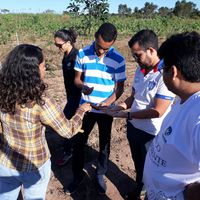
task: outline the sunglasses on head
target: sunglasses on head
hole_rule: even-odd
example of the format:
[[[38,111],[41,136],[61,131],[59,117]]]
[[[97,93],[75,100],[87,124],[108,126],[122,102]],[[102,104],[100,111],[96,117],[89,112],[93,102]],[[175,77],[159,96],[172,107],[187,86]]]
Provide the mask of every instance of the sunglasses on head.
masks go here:
[[[68,42],[65,42],[61,44],[55,43],[55,46],[59,48],[60,50],[64,44]]]

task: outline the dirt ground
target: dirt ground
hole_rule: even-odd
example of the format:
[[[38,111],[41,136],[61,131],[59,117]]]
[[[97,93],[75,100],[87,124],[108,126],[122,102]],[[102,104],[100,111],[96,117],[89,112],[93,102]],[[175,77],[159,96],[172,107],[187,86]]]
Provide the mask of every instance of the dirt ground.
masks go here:
[[[126,194],[130,192],[135,188],[135,184],[134,179],[135,177],[134,164],[132,160],[128,143],[126,136],[126,121],[121,119],[114,119],[112,129],[111,152],[109,162],[109,166],[108,171],[105,177],[106,182],[107,186],[107,191],[105,195],[99,195],[96,190],[94,176],[95,178],[95,173],[96,161],[98,154],[99,141],[98,140],[98,130],[96,125],[89,137],[88,144],[85,151],[86,157],[85,168],[87,175],[80,187],[78,191],[71,196],[64,194],[63,189],[65,187],[69,184],[72,179],[71,162],[70,160],[65,166],[61,167],[57,167],[55,164],[55,160],[62,155],[63,145],[62,145],[64,140],[59,136],[52,130],[48,128],[46,134],[48,142],[52,157],[52,174],[47,193],[46,200],[53,200],[57,199],[64,200],[105,200],[109,199],[114,200],[120,200],[125,199]],[[63,84],[62,72],[63,71],[59,70],[47,72],[46,81],[49,86],[49,91],[62,107],[64,107],[66,99],[65,92]],[[133,62],[127,61],[127,70],[126,68],[127,79],[125,83],[125,88],[124,93],[118,101],[122,101],[130,94],[131,90],[131,84],[135,69]]]
[[[98,154],[99,141],[98,140],[98,128],[95,126],[89,138],[85,153],[86,155],[85,170],[87,175],[77,192],[71,196],[67,195],[63,192],[63,188],[67,186],[72,179],[71,162],[70,160],[64,167],[57,167],[55,164],[55,160],[61,156],[63,151],[63,143],[64,139],[62,138],[51,129],[47,127],[46,136],[51,154],[52,168],[52,172],[46,196],[46,200],[117,200],[121,200],[125,199],[126,194],[130,192],[134,189],[135,185],[134,179],[135,177],[134,164],[132,160],[128,143],[126,136],[126,124],[125,120],[119,119],[114,119],[112,130],[111,150],[108,171],[105,177],[107,187],[107,191],[105,195],[99,195],[96,190],[94,178],[95,175],[96,161]],[[48,92],[61,106],[63,109],[66,102],[66,97],[61,68],[61,62],[62,56],[54,46],[46,46],[47,42],[37,41],[33,42],[37,45],[39,44],[43,49],[45,54],[47,64],[51,69],[47,70],[46,81],[49,87]],[[128,39],[120,39],[115,42],[115,47],[125,56],[127,67],[126,69],[127,79],[125,83],[125,88],[124,93],[118,101],[122,101],[131,93],[131,84],[135,69],[135,65],[131,57],[127,43]],[[7,45],[6,47],[2,47],[2,52],[0,52],[0,62],[11,49],[12,49],[13,45],[11,46]],[[87,41],[78,42],[79,47],[91,43]],[[27,43],[31,43],[31,41],[23,41]]]
[[[134,169],[134,165],[131,158],[129,146],[126,137],[126,133],[125,120],[118,119],[114,119],[112,129],[111,152],[109,162],[109,166],[108,171],[105,178],[107,186],[107,191],[105,195],[99,195],[96,190],[94,178],[95,174],[96,161],[98,154],[99,141],[98,140],[98,130],[96,126],[90,135],[89,139],[88,144],[85,151],[86,157],[85,168],[87,176],[86,177],[81,185],[79,190],[71,196],[65,195],[62,189],[67,186],[72,179],[71,162],[70,160],[65,166],[61,167],[57,167],[55,164],[55,159],[59,158],[62,154],[63,146],[63,139],[55,133],[52,129],[48,128],[46,134],[48,142],[52,157],[52,174],[47,193],[46,200],[53,200],[57,199],[62,200],[72,200],[70,199],[79,200],[104,200],[108,199],[115,200],[120,200],[125,199],[126,194],[132,191],[135,185],[134,182],[135,173]],[[47,82],[49,86],[49,92],[54,94],[54,97],[63,107],[65,103],[65,93],[63,85],[62,73],[60,69],[53,72],[55,76],[47,75]],[[130,82],[132,81],[131,77],[133,74],[130,63],[127,68],[128,79],[125,85],[125,93],[122,98],[128,95],[130,91]],[[59,99],[63,99],[62,103]]]
[[[52,157],[52,174],[47,193],[46,200],[109,200],[121,200],[125,199],[126,194],[130,192],[134,189],[135,185],[134,179],[135,177],[134,164],[132,160],[128,143],[126,136],[126,120],[114,119],[112,130],[111,150],[108,171],[105,177],[107,187],[107,191],[105,195],[99,195],[95,186],[95,173],[96,161],[98,154],[99,141],[98,138],[98,128],[95,126],[89,138],[85,151],[86,156],[85,169],[87,175],[77,192],[71,196],[64,194],[63,189],[65,187],[69,184],[72,179],[71,160],[64,167],[57,167],[55,164],[55,160],[62,155],[63,145],[63,139],[50,129],[47,129],[47,138]],[[66,98],[61,70],[47,71],[46,81],[49,86],[49,91],[63,108],[66,102]],[[128,39],[116,41],[115,46],[125,57],[127,66],[126,71],[127,79],[125,83],[125,88],[124,93],[118,101],[122,101],[130,94],[132,81],[135,69],[135,64],[133,63],[127,43]],[[58,55],[53,60],[56,66],[61,61],[62,55]],[[88,41],[85,41],[81,43],[83,47]]]

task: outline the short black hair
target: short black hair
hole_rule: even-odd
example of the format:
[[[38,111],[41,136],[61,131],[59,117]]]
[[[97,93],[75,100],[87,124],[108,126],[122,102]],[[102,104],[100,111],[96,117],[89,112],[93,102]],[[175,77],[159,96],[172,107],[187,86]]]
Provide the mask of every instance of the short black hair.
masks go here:
[[[138,42],[138,43],[142,49],[146,51],[149,47],[151,47],[155,49],[156,50],[158,50],[158,37],[154,31],[147,29],[143,29],[145,30],[142,30],[138,32],[129,40],[128,44],[131,49],[133,45]]]
[[[101,36],[105,42],[110,42],[114,40],[115,41],[117,37],[117,30],[115,26],[113,24],[109,23],[103,23],[99,28],[95,34],[95,38],[97,39],[100,34]]]
[[[164,63],[165,65],[164,70],[169,70],[173,65],[177,67],[177,68],[181,73],[185,80],[189,82],[200,82],[200,35],[196,32],[183,32],[185,33],[181,33],[173,35],[164,42],[161,46],[158,51],[158,54],[161,59],[164,59]]]

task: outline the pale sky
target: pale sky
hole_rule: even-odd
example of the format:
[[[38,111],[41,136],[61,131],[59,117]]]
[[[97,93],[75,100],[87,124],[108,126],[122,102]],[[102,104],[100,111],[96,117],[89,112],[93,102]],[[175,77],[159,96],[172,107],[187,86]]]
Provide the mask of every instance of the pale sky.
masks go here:
[[[62,13],[70,3],[70,0],[0,0],[0,9],[7,9],[11,11],[9,12],[30,12],[37,13],[42,12],[48,9],[53,10],[57,13]],[[108,0],[110,13],[117,13],[118,11],[118,5],[121,4],[125,4],[132,9],[136,8],[134,7],[142,8],[147,1],[143,0],[120,0],[122,1],[114,0]],[[177,0],[153,0],[147,2],[151,2],[155,4],[159,7],[165,6],[170,8],[174,7]],[[192,2],[196,4],[198,9],[200,9],[200,0],[192,0]]]

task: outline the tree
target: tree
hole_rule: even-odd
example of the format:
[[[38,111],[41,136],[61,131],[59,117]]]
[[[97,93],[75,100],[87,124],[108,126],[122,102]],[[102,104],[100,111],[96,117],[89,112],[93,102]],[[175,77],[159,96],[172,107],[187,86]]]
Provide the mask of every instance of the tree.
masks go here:
[[[130,9],[126,4],[120,4],[118,7],[118,14],[121,15],[130,15],[132,11],[131,7]]]
[[[4,14],[11,12],[7,9],[0,9],[0,12]]]
[[[145,7],[141,9],[142,12],[144,17],[146,18],[150,18],[153,17],[158,6],[152,3],[146,2],[144,6]]]
[[[183,1],[177,1],[175,4],[175,6],[173,12],[175,16],[182,17],[189,17],[193,14],[192,13],[196,11],[195,8],[196,6],[197,5],[192,2],[186,2],[186,0],[181,0]]]
[[[171,9],[167,7],[160,7],[158,10],[158,14],[163,17],[170,16],[172,13],[172,9]]]
[[[107,0],[71,0],[71,2],[67,8],[68,11],[73,14],[77,17],[81,15],[83,15],[82,26],[80,27],[75,26],[76,29],[83,30],[85,35],[90,34],[92,26],[99,24],[106,21],[108,18],[109,5],[107,2]]]
[[[133,15],[138,18],[141,18],[143,16],[142,11],[142,10],[137,7],[135,7],[133,11]]]
[[[191,16],[193,18],[199,18],[200,16],[200,11],[199,10],[195,8],[192,13]]]
[[[51,14],[55,13],[55,11],[50,9],[48,9],[43,12],[45,13]]]

